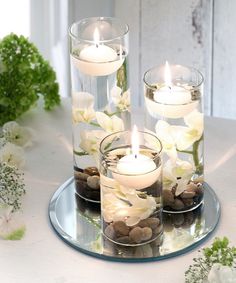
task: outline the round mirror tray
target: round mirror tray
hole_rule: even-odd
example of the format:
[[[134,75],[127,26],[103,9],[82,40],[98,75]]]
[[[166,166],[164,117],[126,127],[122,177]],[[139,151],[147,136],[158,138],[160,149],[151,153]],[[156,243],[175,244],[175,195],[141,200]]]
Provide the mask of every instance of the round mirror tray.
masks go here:
[[[132,262],[136,262],[155,261],[180,255],[196,247],[213,232],[220,218],[220,208],[219,201],[215,193],[208,184],[204,184],[205,191],[203,204],[195,210],[189,212],[173,214],[163,213],[164,232],[162,236],[154,242],[136,247],[129,247],[117,245],[104,238],[102,235],[100,225],[100,205],[95,203],[89,203],[82,199],[75,193],[74,182],[74,178],[72,177],[59,187],[52,197],[49,206],[49,216],[52,226],[56,232],[67,244],[84,253],[95,257],[113,261]]]

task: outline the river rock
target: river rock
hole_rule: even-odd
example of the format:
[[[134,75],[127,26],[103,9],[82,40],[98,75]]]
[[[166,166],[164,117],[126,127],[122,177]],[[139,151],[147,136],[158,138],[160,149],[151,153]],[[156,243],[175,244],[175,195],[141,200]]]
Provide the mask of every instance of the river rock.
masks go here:
[[[176,210],[180,210],[184,208],[185,206],[183,202],[184,201],[179,200],[181,199],[176,198],[174,202],[171,206],[172,208]]]
[[[96,175],[99,176],[99,172],[97,168],[98,167],[87,167],[84,169],[84,173],[89,175],[92,176]]]
[[[173,191],[167,190],[163,190],[163,199],[164,205],[172,205],[174,202],[174,196],[172,192]]]
[[[124,236],[117,238],[116,241],[123,244],[129,244],[130,242],[130,240],[129,236]]]
[[[141,220],[138,224],[138,226],[142,228],[146,227],[150,227],[151,229],[155,229],[160,223],[160,222],[159,218],[149,218]]]
[[[140,227],[136,227],[134,228],[129,232],[129,236],[131,240],[132,242],[133,240],[133,242],[138,244],[142,242],[142,228]]]
[[[143,228],[142,229],[142,241],[147,241],[151,239],[152,237],[152,233],[153,235],[152,230],[150,227],[145,227]]]
[[[75,178],[82,181],[87,181],[87,178],[90,176],[88,174],[77,171],[75,171],[74,174]]]
[[[116,237],[127,236],[129,235],[129,227],[122,221],[117,221],[113,223],[113,227],[115,231],[116,235]]]
[[[114,239],[115,235],[115,231],[112,225],[108,225],[105,229],[105,231],[104,231],[106,236],[111,239]]]
[[[100,187],[100,177],[96,175],[92,176],[89,176],[87,179],[87,185],[91,188],[95,190],[98,190]]]

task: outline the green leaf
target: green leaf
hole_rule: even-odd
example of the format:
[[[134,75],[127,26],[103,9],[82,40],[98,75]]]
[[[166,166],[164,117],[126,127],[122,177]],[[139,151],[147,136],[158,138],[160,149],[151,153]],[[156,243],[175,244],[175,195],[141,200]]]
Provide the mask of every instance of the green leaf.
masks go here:
[[[5,240],[21,240],[25,234],[25,229],[26,231],[25,227],[21,227],[23,228],[20,228],[16,230],[7,236],[6,235]]]

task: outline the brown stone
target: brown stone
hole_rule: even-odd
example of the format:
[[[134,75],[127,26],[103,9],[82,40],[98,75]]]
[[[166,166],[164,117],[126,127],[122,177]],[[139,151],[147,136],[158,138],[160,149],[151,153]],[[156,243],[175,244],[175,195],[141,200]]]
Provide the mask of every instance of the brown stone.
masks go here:
[[[182,200],[186,207],[187,206],[188,207],[193,205],[193,199],[192,198],[190,199],[182,199]]]
[[[104,232],[107,237],[111,239],[114,239],[115,235],[115,231],[112,225],[108,225],[105,229],[105,231]]]
[[[100,188],[100,177],[96,175],[92,176],[89,176],[87,179],[87,185],[91,188],[95,190],[101,189]]]
[[[116,235],[116,237],[127,236],[129,235],[129,227],[122,221],[117,221],[113,223],[113,227],[115,231]]]
[[[152,230],[150,227],[145,227],[143,228],[142,229],[142,241],[147,241],[151,239],[152,237],[152,233],[153,235]]]
[[[138,224],[138,226],[142,228],[146,227],[150,227],[151,229],[155,229],[160,223],[160,222],[159,218],[149,218],[141,220]]]
[[[83,181],[87,181],[87,178],[90,176],[88,174],[77,171],[75,171],[74,174],[75,179],[77,179]]]
[[[116,238],[116,241],[123,244],[129,244],[130,243],[130,239],[129,236],[121,236],[123,237]]]
[[[96,175],[99,176],[99,172],[97,168],[98,167],[87,167],[84,169],[84,173],[89,175],[92,176]]]
[[[184,201],[179,200],[181,199],[176,198],[174,202],[171,206],[172,208],[176,210],[180,210],[184,208],[185,206],[183,202]]]
[[[142,228],[138,227],[133,228],[129,233],[129,236],[132,242],[137,243],[137,244],[142,242]]]
[[[173,193],[169,190],[163,190],[163,198],[164,206],[167,206],[165,205],[169,206],[174,203],[174,197]]]

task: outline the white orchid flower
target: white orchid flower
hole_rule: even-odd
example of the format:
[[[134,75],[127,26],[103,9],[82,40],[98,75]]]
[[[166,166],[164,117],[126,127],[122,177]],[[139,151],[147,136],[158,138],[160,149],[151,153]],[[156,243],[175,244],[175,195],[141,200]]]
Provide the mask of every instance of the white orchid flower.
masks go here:
[[[94,96],[91,94],[87,92],[75,92],[72,94],[73,102],[72,113],[73,121],[76,123],[82,122],[89,123],[94,119],[95,119],[94,102]]]
[[[25,162],[24,154],[24,150],[20,147],[16,145],[9,142],[7,142],[4,146],[0,148],[0,163],[5,163],[11,166],[15,166],[18,168],[20,168],[24,166]]]
[[[24,225],[22,216],[20,212],[11,212],[13,211],[13,207],[5,205],[1,206],[0,207],[0,237],[4,239],[11,240],[18,240],[23,237],[25,230],[25,225]]]
[[[130,111],[130,91],[129,89],[122,94],[122,91],[120,87],[116,86],[114,86],[111,91],[111,97],[113,102],[118,109],[122,111]]]
[[[193,172],[193,165],[189,162],[178,159],[174,163],[173,161],[169,159],[165,164],[163,168],[163,183],[164,189],[170,189],[177,184],[177,188],[175,194],[177,196],[181,194],[186,188],[186,186],[188,183],[190,179]]]
[[[101,175],[101,183],[103,199],[102,206],[103,216],[105,221],[109,223],[113,221],[125,221],[128,226],[132,226],[137,224],[140,220],[148,218],[155,210],[157,206],[156,202],[154,197],[148,196],[145,198],[140,198],[137,193],[136,189],[128,188],[122,186],[116,181],[110,178]]]
[[[96,112],[96,118],[98,123],[106,132],[111,133],[121,131],[125,130],[124,129],[124,125],[123,120],[115,115],[114,115],[110,117],[104,113],[102,112]]]
[[[72,115],[73,121],[74,123],[78,123],[82,122],[89,123],[93,120],[95,119],[95,112],[93,108],[83,109],[81,109],[73,107],[72,111]]]
[[[236,272],[235,268],[227,266],[224,266],[219,263],[214,263],[208,275],[208,283],[231,283],[236,282]]]
[[[93,155],[98,153],[100,141],[107,135],[106,132],[105,132],[101,130],[93,130],[91,131],[81,131],[80,138],[81,138],[80,145],[79,145],[81,149],[90,154]]]
[[[194,142],[198,141],[201,137],[203,133],[203,127],[204,119],[203,113],[201,113],[196,110],[195,110],[191,112],[191,113],[184,117],[185,125],[186,123],[187,127],[183,126],[171,126],[172,128],[172,134],[175,140],[177,148],[180,150],[185,150],[192,146]]]
[[[160,120],[159,120],[156,125],[155,128],[157,137],[161,140],[163,148],[163,152],[165,152],[173,161],[176,160],[177,156],[177,153],[175,143],[175,139],[173,135],[172,134],[172,126],[167,123],[167,122]]]
[[[33,130],[27,127],[23,127],[14,121],[12,121],[5,123],[3,126],[3,136],[8,142],[16,144],[16,145],[24,147],[31,146],[34,138],[34,134]]]

